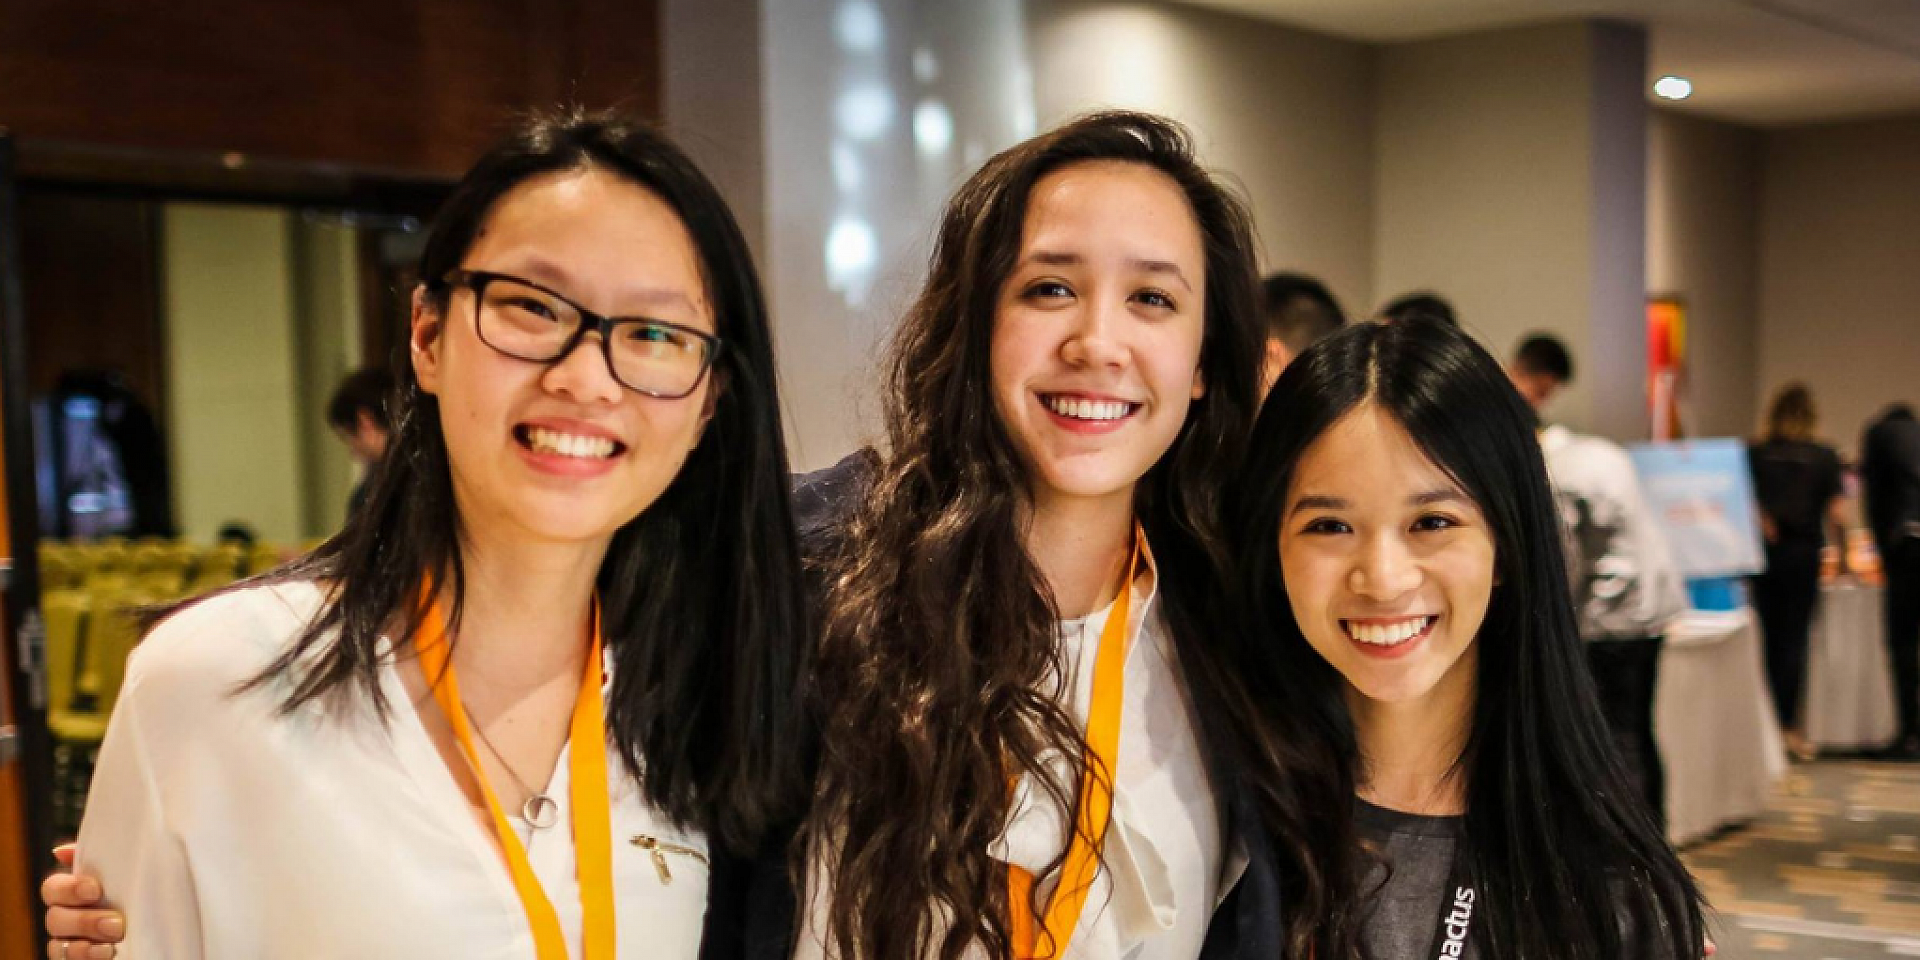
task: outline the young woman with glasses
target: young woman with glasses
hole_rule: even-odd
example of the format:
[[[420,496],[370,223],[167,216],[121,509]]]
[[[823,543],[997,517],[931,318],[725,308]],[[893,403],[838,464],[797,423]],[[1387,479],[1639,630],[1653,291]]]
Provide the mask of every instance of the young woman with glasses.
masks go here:
[[[745,242],[716,190],[680,153],[655,134],[610,118],[572,116],[535,122],[477,163],[443,208],[424,254],[389,450],[345,531],[293,566],[167,612],[135,653],[99,759],[81,838],[81,871],[105,885],[125,918],[125,956],[689,958],[738,951],[744,929],[746,859],[805,796],[799,684],[806,624],[767,320]],[[53,957],[90,955],[86,943],[54,942]]]

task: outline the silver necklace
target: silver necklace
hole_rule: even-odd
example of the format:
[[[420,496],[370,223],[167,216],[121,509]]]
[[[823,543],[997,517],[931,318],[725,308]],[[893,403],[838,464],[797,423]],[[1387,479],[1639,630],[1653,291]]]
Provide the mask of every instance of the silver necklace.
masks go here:
[[[558,804],[546,792],[536,791],[529,787],[492,743],[467,705],[462,700],[461,707],[475,733],[527,798],[522,805],[519,818],[535,830],[543,830],[555,826],[558,821]]]

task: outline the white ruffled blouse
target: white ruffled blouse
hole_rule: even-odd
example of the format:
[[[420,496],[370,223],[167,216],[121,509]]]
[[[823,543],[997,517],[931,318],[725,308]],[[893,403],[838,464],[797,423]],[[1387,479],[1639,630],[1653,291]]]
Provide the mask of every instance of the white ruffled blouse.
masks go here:
[[[1115,802],[1100,869],[1062,960],[1191,960],[1199,956],[1213,912],[1243,873],[1248,859],[1240,840],[1224,838],[1219,810],[1186,688],[1158,599],[1156,577],[1136,579],[1130,601],[1130,645],[1126,661]],[[1066,844],[1062,816],[1027,776],[1016,787],[1014,811],[1004,835],[989,850],[994,858],[1041,875]],[[1084,618],[1060,623],[1064,668],[1073,672],[1072,715],[1084,727],[1089,713],[1095,656],[1112,606]],[[818,960],[828,956],[820,937],[829,893],[811,882],[807,922],[796,951],[796,960]]]
[[[1130,604],[1130,646],[1126,658],[1116,792],[1103,862],[1066,952],[1067,960],[1190,960],[1198,956],[1213,912],[1246,866],[1244,850],[1225,848],[1217,803],[1176,652],[1158,599],[1157,576],[1134,581]],[[993,857],[1039,874],[1064,848],[1066,823],[1029,775],[1017,787],[1014,813],[1002,838],[991,850]],[[1095,659],[1112,605],[1085,618],[1060,623],[1064,668],[1072,672],[1072,714],[1084,727],[1091,703]]]

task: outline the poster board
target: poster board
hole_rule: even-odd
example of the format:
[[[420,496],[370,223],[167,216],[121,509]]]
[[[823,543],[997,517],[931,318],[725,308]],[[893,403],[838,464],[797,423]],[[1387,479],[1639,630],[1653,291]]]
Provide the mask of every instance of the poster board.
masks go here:
[[[1717,438],[1636,445],[1629,448],[1650,510],[1660,523],[1681,576],[1691,579],[1736,577],[1756,574],[1764,568],[1763,548],[1745,443],[1739,439]]]

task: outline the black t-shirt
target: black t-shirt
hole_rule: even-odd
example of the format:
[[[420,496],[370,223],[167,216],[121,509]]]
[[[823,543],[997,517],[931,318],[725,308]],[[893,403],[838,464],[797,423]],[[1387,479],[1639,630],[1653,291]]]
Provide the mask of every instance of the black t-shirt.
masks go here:
[[[1355,817],[1359,835],[1377,860],[1361,888],[1363,896],[1370,896],[1363,922],[1363,948],[1369,960],[1431,960],[1441,955],[1436,939],[1443,911],[1453,910],[1452,872],[1456,848],[1464,839],[1464,816],[1425,816],[1390,810],[1355,797]],[[1621,960],[1674,960],[1672,949],[1663,941],[1641,943],[1643,924],[1635,920],[1635,895],[1625,883],[1611,884],[1624,950]],[[1460,957],[1467,960],[1480,956],[1470,937]]]
[[[1456,848],[1463,833],[1463,816],[1425,816],[1390,810],[1356,798],[1355,818],[1359,834],[1378,860],[1363,883],[1362,891],[1372,894],[1362,927],[1366,955],[1373,960],[1426,960],[1444,911],[1453,907],[1449,884]],[[1470,940],[1461,956],[1473,959],[1477,954]]]
[[[1814,442],[1787,440],[1770,440],[1750,446],[1749,455],[1758,505],[1774,521],[1782,543],[1818,546],[1822,541],[1823,520],[1829,503],[1842,492],[1842,470],[1839,458],[1832,448]]]

